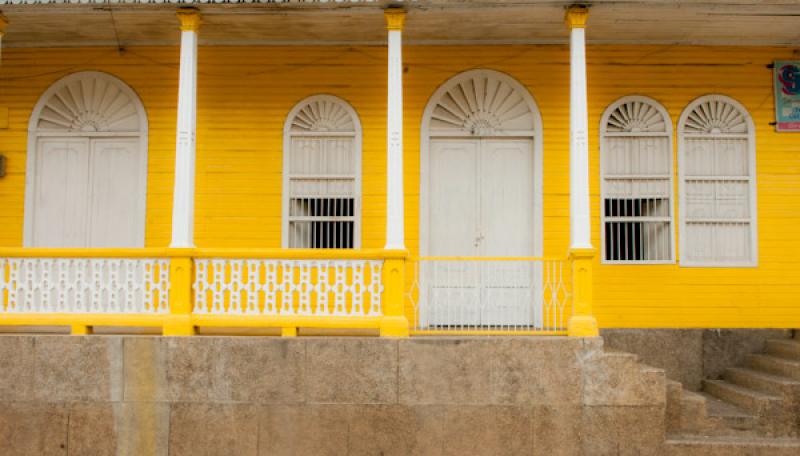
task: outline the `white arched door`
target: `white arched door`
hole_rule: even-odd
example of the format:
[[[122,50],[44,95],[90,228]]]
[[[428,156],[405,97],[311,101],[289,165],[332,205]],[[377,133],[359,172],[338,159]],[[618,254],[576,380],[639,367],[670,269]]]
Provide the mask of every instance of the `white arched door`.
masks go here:
[[[142,247],[144,243],[147,151],[147,122],[143,106],[133,90],[113,76],[98,72],[83,72],[70,75],[58,81],[46,91],[35,108],[30,119],[25,212],[25,245],[33,247]]]
[[[489,70],[474,70],[460,74],[446,82],[433,96],[423,117],[421,179],[421,248],[423,257],[533,257],[541,255],[541,120],[533,99],[523,86],[505,74]],[[474,261],[433,261],[423,263],[421,282],[421,299],[426,310],[421,313],[422,324],[431,325],[534,325],[541,315],[535,304],[539,295],[536,265],[532,262]]]

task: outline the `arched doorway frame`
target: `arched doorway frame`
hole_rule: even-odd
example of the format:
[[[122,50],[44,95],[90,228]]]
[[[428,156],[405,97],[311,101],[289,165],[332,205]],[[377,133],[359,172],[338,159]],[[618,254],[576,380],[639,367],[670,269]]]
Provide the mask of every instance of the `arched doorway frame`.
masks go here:
[[[41,137],[75,137],[112,138],[117,137],[134,138],[138,139],[140,158],[139,183],[140,193],[137,199],[137,230],[137,244],[132,247],[144,247],[145,235],[148,162],[148,133],[149,127],[147,114],[140,97],[126,82],[111,74],[98,71],[82,71],[67,75],[52,83],[39,98],[29,118],[27,147],[24,207],[23,246],[30,247],[33,242],[33,225],[34,197],[36,182],[36,169],[38,157],[38,144]],[[52,97],[64,87],[83,78],[97,78],[115,86],[132,101],[140,123],[136,131],[109,131],[95,132],[60,130],[40,130],[38,126],[42,112]]]
[[[461,72],[449,78],[440,85],[427,102],[423,115],[420,133],[420,198],[419,205],[420,209],[419,220],[420,256],[426,256],[430,253],[429,238],[429,225],[430,219],[429,190],[430,148],[431,136],[431,119],[438,102],[448,91],[461,82],[477,76],[483,76],[494,77],[507,84],[524,99],[533,118],[532,129],[508,131],[502,134],[487,136],[497,138],[516,137],[529,138],[533,139],[534,185],[533,208],[535,221],[533,234],[534,250],[534,256],[539,257],[543,255],[543,139],[542,117],[537,103],[526,87],[513,77],[505,73],[489,69],[474,69]],[[461,136],[468,137],[480,137],[465,131]],[[446,136],[456,136],[449,132]]]

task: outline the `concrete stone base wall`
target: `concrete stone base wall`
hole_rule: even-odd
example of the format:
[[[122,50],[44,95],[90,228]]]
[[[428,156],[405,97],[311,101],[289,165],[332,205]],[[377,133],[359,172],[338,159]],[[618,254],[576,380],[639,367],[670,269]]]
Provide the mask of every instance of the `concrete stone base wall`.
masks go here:
[[[4,455],[393,455],[551,455],[660,454],[664,440],[665,377],[663,371],[638,364],[632,355],[604,352],[601,338],[573,339],[562,337],[510,338],[417,338],[401,340],[370,338],[264,338],[208,337],[170,338],[142,336],[38,336],[0,336],[0,453]]]
[[[688,389],[696,391],[701,388],[701,383],[704,378],[717,379],[727,367],[731,367],[741,364],[747,355],[763,351],[767,339],[792,338],[792,331],[784,329],[605,329],[600,332],[607,348],[633,353],[639,356],[642,363],[664,369],[668,378],[680,382]]]

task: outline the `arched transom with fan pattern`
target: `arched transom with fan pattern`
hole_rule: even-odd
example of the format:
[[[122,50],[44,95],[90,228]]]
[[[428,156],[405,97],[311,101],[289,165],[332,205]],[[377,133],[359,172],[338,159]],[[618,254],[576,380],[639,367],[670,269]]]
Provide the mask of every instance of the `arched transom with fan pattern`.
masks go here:
[[[147,118],[143,105],[134,91],[122,81],[107,73],[89,71],[71,74],[55,82],[40,98],[30,117],[25,210],[25,245],[40,247],[143,247],[144,238],[147,162]]]
[[[115,78],[103,73],[81,73],[69,77],[47,94],[36,119],[35,129],[40,132],[138,132],[141,128],[141,113],[134,94]]]
[[[287,116],[284,133],[283,246],[291,248],[354,248],[360,245],[361,126],[357,114],[349,104],[340,98],[329,95],[315,95],[299,102]]]
[[[708,95],[696,99],[687,106],[678,123],[680,194],[681,263],[685,265],[698,266],[753,266],[757,264],[756,163],[754,127],[751,117],[743,106],[731,98],[721,95]]]
[[[626,96],[611,104],[602,116],[600,128],[601,176],[601,243],[604,262],[636,263],[660,263],[673,261],[673,234],[672,125],[669,116],[663,106],[651,98],[642,96]]]
[[[441,136],[452,135],[485,136],[532,135],[537,120],[531,98],[519,83],[503,73],[490,70],[474,70],[463,73],[452,79],[439,89],[432,100],[432,108],[429,115],[429,131],[431,136]]]

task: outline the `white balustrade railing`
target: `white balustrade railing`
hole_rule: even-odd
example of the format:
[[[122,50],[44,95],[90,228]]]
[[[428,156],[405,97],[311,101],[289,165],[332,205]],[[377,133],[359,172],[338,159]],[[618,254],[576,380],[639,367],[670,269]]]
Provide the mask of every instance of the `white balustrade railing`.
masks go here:
[[[154,258],[49,258],[15,257],[11,258],[0,258],[0,313],[77,313],[156,314],[169,312],[169,260]]]
[[[410,267],[413,271],[413,282],[408,294],[415,308],[415,329],[441,331],[453,330],[552,331],[563,331],[572,309],[571,274],[568,261],[557,259],[525,258],[424,257],[410,263]]]
[[[377,316],[382,314],[381,305],[383,260],[347,259],[342,260],[326,259],[254,259],[198,258],[195,262],[195,276],[194,287],[195,295],[194,314],[227,315],[344,316],[352,317]]]

